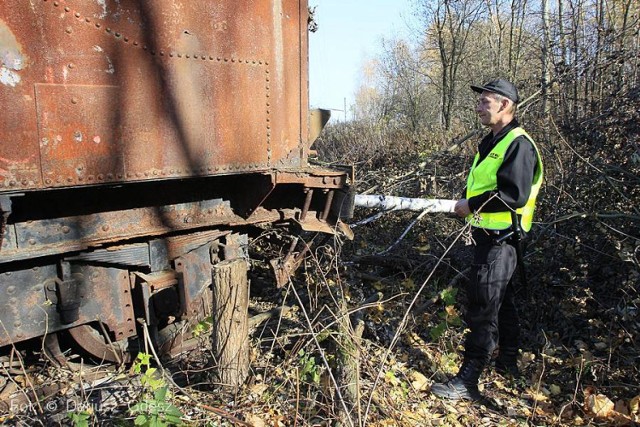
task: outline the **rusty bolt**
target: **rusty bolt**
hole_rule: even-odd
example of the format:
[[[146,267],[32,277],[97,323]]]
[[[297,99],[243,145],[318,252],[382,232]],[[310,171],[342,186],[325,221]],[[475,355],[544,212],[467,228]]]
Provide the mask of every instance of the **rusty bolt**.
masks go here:
[[[76,12],[75,15],[76,18],[80,18],[81,14],[78,12]]]
[[[65,226],[62,227],[62,230],[63,234],[68,234],[70,231],[70,227],[65,225]]]
[[[68,66],[68,68],[72,69],[73,67],[74,69],[74,64],[73,63],[69,63]]]
[[[35,239],[31,238],[32,239],[29,239],[28,243],[31,245],[35,245],[37,243]]]
[[[70,27],[66,27],[65,31],[67,34],[71,34],[72,32],[72,28]]]
[[[77,104],[78,103],[78,99],[77,97],[73,97],[71,100],[72,105],[73,104]]]
[[[109,231],[110,227],[108,224],[104,224],[102,227],[102,230],[106,232]]]
[[[9,184],[11,186],[15,186],[17,184],[16,181],[10,181]]]
[[[99,23],[95,23],[96,28],[100,28],[101,26],[101,24]]]
[[[52,184],[52,180],[48,178],[46,179],[45,180],[45,184],[49,185]]]
[[[97,178],[99,181],[103,181],[104,180],[104,176],[103,174],[99,174],[97,177]]]
[[[68,7],[66,7],[64,8],[65,12],[69,12],[70,10],[70,8]]]
[[[59,2],[58,1],[54,1],[54,3],[53,3],[55,7],[58,7],[59,6]]]

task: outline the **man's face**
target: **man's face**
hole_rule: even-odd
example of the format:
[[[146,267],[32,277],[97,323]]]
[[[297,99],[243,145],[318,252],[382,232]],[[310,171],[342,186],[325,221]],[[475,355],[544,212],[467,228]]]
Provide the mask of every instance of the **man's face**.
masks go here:
[[[506,105],[509,101],[504,99],[500,101],[496,98],[494,93],[484,91],[481,95],[480,95],[476,109],[478,115],[482,124],[485,126],[491,126],[499,122],[500,119],[506,110]]]

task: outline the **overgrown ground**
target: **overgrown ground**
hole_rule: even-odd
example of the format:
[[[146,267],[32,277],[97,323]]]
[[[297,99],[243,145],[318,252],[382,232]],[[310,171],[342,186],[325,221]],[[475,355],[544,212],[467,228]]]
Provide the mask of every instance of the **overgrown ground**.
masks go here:
[[[488,369],[481,380],[486,401],[476,404],[446,402],[429,394],[430,385],[457,371],[464,334],[465,273],[469,260],[468,231],[460,220],[441,214],[426,216],[414,223],[417,214],[394,212],[354,228],[355,240],[316,240],[301,269],[288,285],[277,290],[267,261],[281,255],[292,237],[277,230],[266,230],[252,241],[251,315],[281,309],[280,313],[252,326],[252,372],[246,385],[232,395],[212,386],[206,324],[196,332],[202,341],[200,348],[167,363],[142,357],[132,367],[60,369],[40,360],[28,367],[6,360],[3,368],[17,390],[26,394],[40,383],[55,385],[45,400],[20,403],[0,420],[8,425],[132,425],[135,419],[142,424],[310,426],[321,425],[418,426],[632,425],[640,423],[640,351],[639,239],[640,161],[637,98],[630,97],[622,106],[574,129],[558,129],[547,123],[554,143],[542,145],[547,173],[538,216],[540,222],[533,230],[527,251],[527,286],[518,285],[524,336],[519,361],[524,378],[514,382]],[[320,145],[325,158],[357,163],[357,192],[415,197],[459,198],[473,149],[470,141],[460,149],[450,152],[451,139],[415,140],[393,130],[353,124],[329,129]],[[105,380],[92,381],[92,370],[110,371]],[[353,224],[375,213],[357,210]],[[626,106],[628,120],[620,120],[619,110]],[[313,236],[300,235],[305,242]]]

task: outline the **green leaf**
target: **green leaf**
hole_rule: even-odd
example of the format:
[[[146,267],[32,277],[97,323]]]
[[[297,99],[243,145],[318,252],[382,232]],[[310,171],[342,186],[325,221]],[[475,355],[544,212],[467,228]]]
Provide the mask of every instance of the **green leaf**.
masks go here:
[[[143,414],[141,414],[137,416],[134,421],[134,425],[139,426],[146,425],[148,421],[147,416]]]
[[[443,335],[447,328],[447,326],[446,322],[440,322],[438,325],[430,330],[430,336],[432,340],[432,341],[436,341]]]
[[[159,401],[163,401],[166,399],[166,395],[168,390],[168,387],[166,386],[162,387],[161,387],[156,390],[154,396],[155,400]]]
[[[443,290],[442,290],[440,294],[441,299],[444,301],[445,305],[454,305],[456,301],[455,297],[456,297],[458,290],[457,288],[447,288]]]

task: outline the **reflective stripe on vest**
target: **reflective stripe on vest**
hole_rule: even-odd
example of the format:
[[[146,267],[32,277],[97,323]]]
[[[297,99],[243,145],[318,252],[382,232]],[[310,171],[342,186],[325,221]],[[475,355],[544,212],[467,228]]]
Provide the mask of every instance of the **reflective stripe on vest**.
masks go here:
[[[515,127],[500,140],[483,161],[478,164],[479,153],[477,153],[468,177],[466,195],[467,199],[485,192],[497,190],[497,172],[503,162],[506,151],[516,137],[525,136],[532,144],[537,154],[537,166],[534,176],[530,195],[524,207],[515,210],[521,217],[521,228],[528,232],[531,228],[535,204],[543,179],[543,167],[539,150],[532,138],[521,127]],[[476,227],[497,230],[503,230],[511,227],[511,215],[509,211],[500,212],[482,213],[480,207],[480,212],[473,213],[466,218],[467,222]]]

